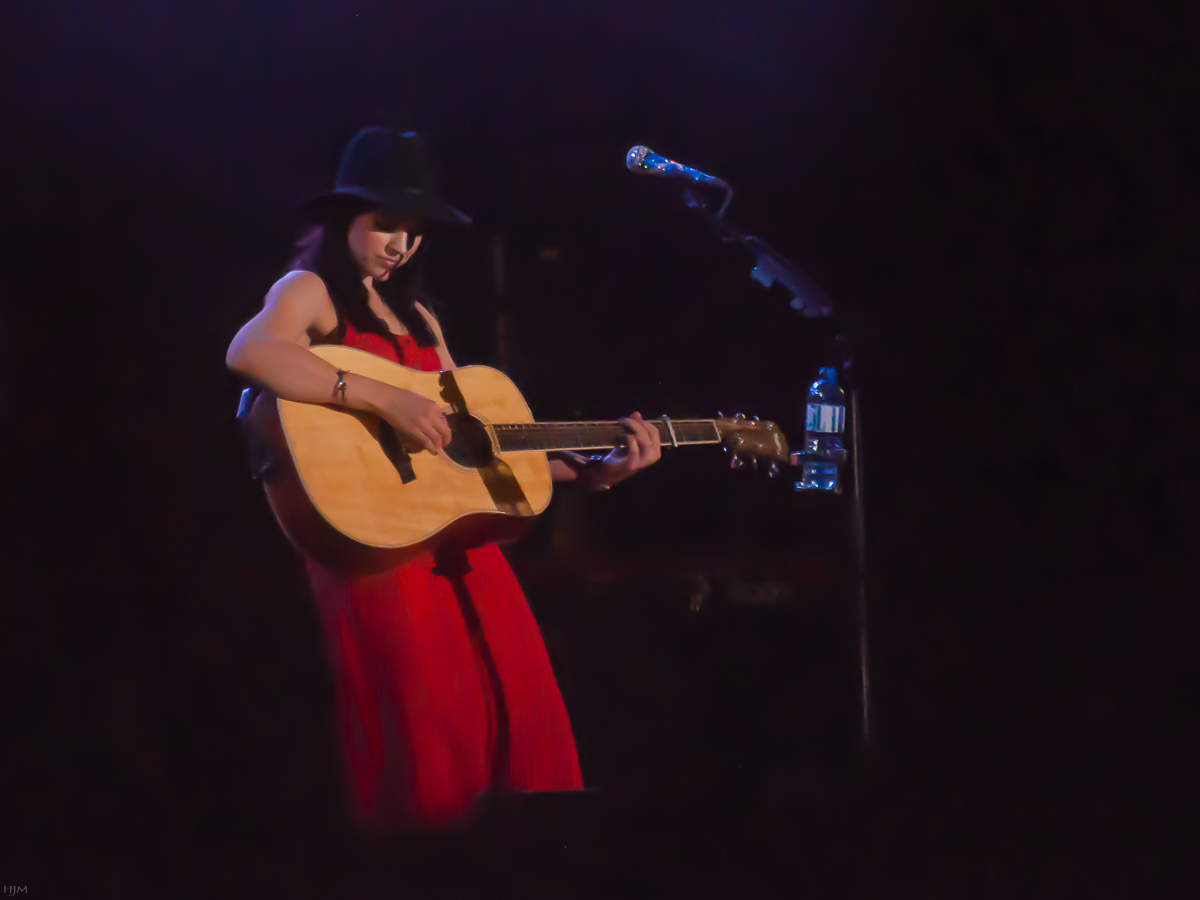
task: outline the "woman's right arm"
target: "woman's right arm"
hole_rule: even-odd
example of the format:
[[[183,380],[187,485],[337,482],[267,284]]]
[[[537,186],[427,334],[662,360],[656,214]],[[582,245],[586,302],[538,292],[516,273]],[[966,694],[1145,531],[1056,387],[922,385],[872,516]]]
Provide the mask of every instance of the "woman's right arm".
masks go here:
[[[322,280],[312,273],[296,272],[284,277],[271,288],[262,310],[239,330],[226,353],[226,366],[247,381],[265,388],[284,400],[314,403],[340,402],[341,397],[334,394],[338,369],[310,351],[309,335],[332,308]],[[428,450],[435,451],[450,441],[450,430],[436,404],[416,393],[348,372],[345,376],[345,406],[381,416],[412,441]]]

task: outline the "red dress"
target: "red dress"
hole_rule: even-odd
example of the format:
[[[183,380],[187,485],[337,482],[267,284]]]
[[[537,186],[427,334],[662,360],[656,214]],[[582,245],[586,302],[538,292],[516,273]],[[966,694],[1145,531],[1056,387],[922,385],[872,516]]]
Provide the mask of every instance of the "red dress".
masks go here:
[[[389,572],[367,577],[347,577],[309,560],[307,565],[334,673],[338,730],[354,816],[367,826],[444,824],[466,815],[481,792],[499,783],[518,791],[575,790],[583,785],[571,728],[538,627],[507,560],[493,543],[465,552],[449,555],[450,562],[427,553]],[[419,370],[438,371],[441,366],[435,349],[419,347],[409,336],[397,336],[403,359],[384,337],[356,332],[347,323],[343,343]],[[459,577],[451,577],[457,558]]]

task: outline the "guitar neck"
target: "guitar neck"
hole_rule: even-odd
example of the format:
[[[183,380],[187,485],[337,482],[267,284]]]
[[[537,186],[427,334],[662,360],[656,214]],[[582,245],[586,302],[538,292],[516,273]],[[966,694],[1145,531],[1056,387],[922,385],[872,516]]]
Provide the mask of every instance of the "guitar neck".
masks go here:
[[[547,422],[492,425],[501,452],[528,450],[587,450],[610,449],[623,442],[627,432],[618,421],[590,421],[586,422]],[[663,447],[697,444],[719,444],[722,440],[714,419],[666,419],[658,420],[647,420],[646,424],[657,429]]]

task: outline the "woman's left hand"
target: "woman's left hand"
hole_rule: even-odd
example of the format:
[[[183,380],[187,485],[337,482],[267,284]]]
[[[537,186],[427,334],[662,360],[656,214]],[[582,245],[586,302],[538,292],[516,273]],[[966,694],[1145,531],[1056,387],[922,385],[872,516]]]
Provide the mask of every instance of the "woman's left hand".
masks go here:
[[[629,433],[625,436],[625,446],[616,448],[605,457],[597,473],[597,481],[604,486],[610,486],[624,480],[637,472],[657,462],[661,456],[661,439],[657,428],[645,422],[639,412],[635,412],[629,417],[618,420]]]

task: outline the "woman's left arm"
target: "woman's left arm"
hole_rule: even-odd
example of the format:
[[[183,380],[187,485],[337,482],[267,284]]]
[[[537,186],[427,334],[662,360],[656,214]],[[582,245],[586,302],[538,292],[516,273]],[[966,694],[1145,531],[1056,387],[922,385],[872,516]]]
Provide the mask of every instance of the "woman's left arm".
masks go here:
[[[572,451],[549,451],[548,454],[551,476],[553,482],[568,483],[586,480],[588,470],[593,464],[591,460]]]
[[[567,451],[549,453],[552,482],[569,482],[577,480],[590,463],[586,458]],[[416,302],[414,307],[428,323],[437,341],[435,350],[444,369],[453,369],[457,367],[449,353],[440,325],[436,318],[423,304]]]
[[[628,478],[659,460],[661,456],[661,438],[657,429],[644,421],[638,411],[631,416],[618,420],[626,431],[625,446],[617,447],[601,460],[594,461],[569,451],[556,451],[549,454],[552,480],[564,482],[580,482],[592,490],[604,490]]]
[[[635,412],[633,416],[619,420],[627,432],[625,447],[616,448],[601,461],[597,462],[570,451],[554,451],[548,454],[552,481],[562,483],[581,482],[593,490],[604,490],[657,461],[661,455],[660,437],[656,428],[646,425],[639,413]],[[436,351],[444,368],[453,370],[456,366],[448,351],[439,322],[427,308],[418,302],[413,305],[426,320],[437,340]]]

